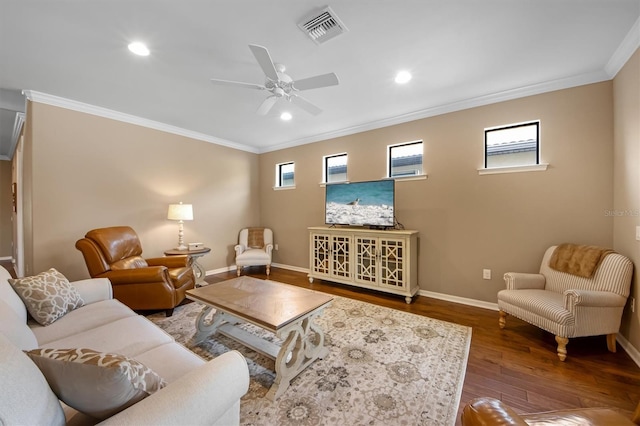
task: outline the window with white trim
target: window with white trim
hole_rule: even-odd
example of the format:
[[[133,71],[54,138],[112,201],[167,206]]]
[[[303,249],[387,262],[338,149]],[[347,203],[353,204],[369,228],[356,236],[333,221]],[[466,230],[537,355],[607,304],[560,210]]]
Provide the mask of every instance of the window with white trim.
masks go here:
[[[485,129],[485,168],[489,169],[493,168],[527,166],[535,165],[539,164],[539,121],[532,121],[530,122],[520,123]]]
[[[391,178],[414,176],[418,176],[423,174],[423,141],[415,141],[406,143],[391,145],[388,146],[388,159],[387,176]]]
[[[347,161],[348,157],[347,153],[342,153],[325,156],[323,158],[323,183],[343,182],[347,181]]]
[[[276,178],[275,187],[282,188],[289,187],[293,187],[295,184],[294,178],[295,176],[295,171],[294,162],[288,162],[276,164]]]

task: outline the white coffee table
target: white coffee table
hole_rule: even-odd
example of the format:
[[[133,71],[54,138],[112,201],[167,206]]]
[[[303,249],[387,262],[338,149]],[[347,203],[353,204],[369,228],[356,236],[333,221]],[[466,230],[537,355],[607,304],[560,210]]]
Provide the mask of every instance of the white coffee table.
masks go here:
[[[196,319],[195,343],[201,342],[211,335],[219,332],[268,357],[275,360],[276,377],[266,397],[273,401],[283,394],[293,379],[316,359],[323,358],[328,354],[328,350],[324,345],[324,331],[314,320],[334,299],[329,295],[277,282],[244,276],[234,279],[186,291],[187,298],[206,305]],[[243,322],[250,323],[276,334],[284,342],[280,346],[256,336],[236,326]],[[214,308],[216,311],[211,319],[207,321],[207,316]]]

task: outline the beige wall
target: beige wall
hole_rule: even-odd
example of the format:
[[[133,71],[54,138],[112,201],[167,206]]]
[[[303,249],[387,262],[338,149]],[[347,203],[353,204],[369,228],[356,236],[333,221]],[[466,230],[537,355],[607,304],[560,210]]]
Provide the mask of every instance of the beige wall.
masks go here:
[[[635,240],[635,228],[640,225],[640,50],[637,51],[613,80],[614,106],[614,209],[620,215],[614,217],[614,247],[617,251],[630,257],[636,266],[635,272],[632,284],[631,296],[636,299],[635,313],[631,311],[629,302],[626,309],[621,330],[622,334],[636,349],[640,350],[640,313],[638,303],[640,295],[640,285],[637,268],[640,267],[640,243]]]
[[[638,263],[638,246],[633,238],[637,217],[608,217],[607,211],[639,209],[640,205],[638,74],[638,52],[614,80],[485,106],[274,152],[257,155],[120,122],[37,103],[29,103],[25,131],[25,257],[28,274],[54,266],[73,279],[87,276],[86,267],[73,243],[91,228],[129,223],[139,232],[147,256],[156,256],[176,244],[177,224],[166,219],[167,204],[179,201],[194,203],[195,221],[184,224],[186,241],[202,241],[214,251],[200,260],[208,271],[233,264],[232,248],[239,228],[253,223],[273,227],[279,248],[274,254],[274,262],[308,269],[308,226],[323,225],[324,189],[321,185],[321,156],[341,152],[349,153],[349,180],[356,181],[379,179],[385,175],[386,145],[424,139],[426,180],[398,181],[396,199],[397,218],[406,228],[420,231],[419,282],[422,290],[490,302],[503,287],[502,274],[508,271],[536,272],[544,248],[564,241],[612,246]],[[541,119],[541,160],[550,164],[548,171],[479,176],[477,170],[483,163],[483,128],[536,119]],[[275,163],[296,161],[296,189],[273,191]],[[636,348],[640,347],[639,315],[626,313],[622,332]],[[493,269],[493,279],[482,280],[482,268]],[[634,295],[638,298],[638,279],[634,278]]]
[[[508,271],[537,272],[544,249],[550,245],[565,242],[611,246],[613,242],[613,222],[604,212],[613,206],[613,159],[612,82],[604,82],[461,111],[298,147],[262,154],[260,158],[260,188],[263,225],[272,227],[280,249],[275,255],[275,261],[307,269],[309,258],[307,227],[324,224],[324,188],[319,185],[322,178],[322,156],[340,152],[348,152],[348,178],[352,181],[381,179],[385,174],[386,145],[422,139],[425,144],[424,167],[428,180],[396,181],[396,216],[406,228],[420,231],[419,283],[422,290],[496,303],[496,292],[505,287],[501,276]],[[483,166],[483,128],[536,119],[541,119],[541,160],[550,164],[548,171],[478,176],[477,169]],[[295,161],[295,190],[273,191],[275,163]],[[482,280],[482,268],[492,269],[493,279]]]
[[[194,221],[185,222],[185,242],[199,241],[212,248],[212,253],[199,260],[208,271],[233,264],[233,246],[237,240],[237,232],[241,227],[259,222],[260,214],[258,198],[258,155],[113,120],[37,103],[31,103],[27,124],[25,158],[25,192],[31,196],[27,201],[26,226],[32,229],[26,233],[25,251],[25,268],[27,275],[54,266],[71,279],[86,278],[88,274],[80,252],[75,249],[75,241],[94,228],[117,225],[131,225],[141,237],[145,257],[160,256],[164,251],[177,245],[178,223],[166,219],[168,204],[181,201],[194,204]]]
[[[0,160],[0,246],[0,257],[12,257],[12,242],[13,236],[11,216],[12,216],[12,165],[11,161]]]

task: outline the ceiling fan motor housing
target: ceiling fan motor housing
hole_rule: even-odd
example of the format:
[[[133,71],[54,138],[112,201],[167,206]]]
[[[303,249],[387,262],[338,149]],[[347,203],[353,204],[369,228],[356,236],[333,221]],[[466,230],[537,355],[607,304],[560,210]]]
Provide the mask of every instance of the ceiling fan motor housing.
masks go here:
[[[211,79],[212,82],[216,84],[263,90],[268,90],[271,94],[266,98],[258,109],[257,113],[261,115],[267,114],[274,105],[277,100],[283,98],[294,103],[298,106],[311,114],[316,115],[323,111],[318,107],[302,97],[295,92],[337,85],[339,81],[335,73],[329,73],[306,78],[294,81],[289,75],[285,74],[286,67],[282,64],[273,62],[267,49],[262,46],[250,44],[249,47],[259,65],[262,69],[266,77],[264,85],[217,79]]]

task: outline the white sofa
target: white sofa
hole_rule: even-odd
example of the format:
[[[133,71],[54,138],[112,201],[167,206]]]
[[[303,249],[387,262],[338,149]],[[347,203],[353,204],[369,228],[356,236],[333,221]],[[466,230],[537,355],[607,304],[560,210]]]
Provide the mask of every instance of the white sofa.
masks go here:
[[[38,348],[89,348],[97,351],[120,354],[138,361],[151,369],[167,382],[166,386],[107,419],[99,424],[208,425],[231,425],[239,423],[240,398],[248,391],[249,375],[246,361],[240,353],[232,351],[207,362],[175,341],[172,337],[143,316],[137,314],[112,297],[111,283],[106,279],[91,279],[72,282],[84,301],[84,306],[71,311],[50,325],[42,326],[29,317],[25,305],[8,282],[10,274],[0,266],[0,384],[0,424],[48,424],[93,424],[100,422],[61,403],[48,385],[45,378],[36,365],[24,352]]]

